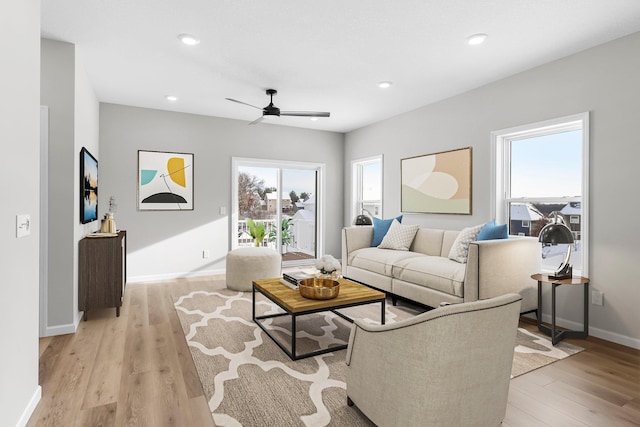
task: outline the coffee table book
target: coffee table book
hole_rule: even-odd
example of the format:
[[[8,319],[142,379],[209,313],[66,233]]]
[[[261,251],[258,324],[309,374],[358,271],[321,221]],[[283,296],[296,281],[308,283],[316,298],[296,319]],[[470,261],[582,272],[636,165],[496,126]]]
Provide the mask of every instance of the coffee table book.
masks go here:
[[[315,277],[310,274],[302,272],[289,272],[287,273],[283,273],[283,277],[280,280],[280,282],[286,285],[295,290],[298,290],[299,282],[304,279]]]

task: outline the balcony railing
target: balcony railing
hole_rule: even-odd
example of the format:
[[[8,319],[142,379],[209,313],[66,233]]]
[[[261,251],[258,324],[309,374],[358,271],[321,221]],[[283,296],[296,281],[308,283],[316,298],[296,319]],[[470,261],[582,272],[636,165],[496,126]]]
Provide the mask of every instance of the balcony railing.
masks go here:
[[[242,247],[245,246],[254,246],[254,240],[251,236],[246,220],[238,220],[238,246]],[[264,223],[266,232],[265,236],[261,242],[260,246],[269,247],[274,247],[274,244],[268,241],[268,233],[276,224],[276,220],[270,220],[266,219],[257,221]]]
[[[282,254],[291,251],[309,254],[315,257],[315,224],[311,221],[306,221],[294,220],[291,232],[291,243],[282,248]],[[237,237],[238,241],[238,247],[247,247],[255,245],[254,240],[251,236],[246,220],[239,220]],[[276,250],[276,242],[267,240],[269,231],[276,227],[276,219],[265,219],[263,220],[255,220],[265,224],[266,234],[260,245],[262,247],[267,247]]]

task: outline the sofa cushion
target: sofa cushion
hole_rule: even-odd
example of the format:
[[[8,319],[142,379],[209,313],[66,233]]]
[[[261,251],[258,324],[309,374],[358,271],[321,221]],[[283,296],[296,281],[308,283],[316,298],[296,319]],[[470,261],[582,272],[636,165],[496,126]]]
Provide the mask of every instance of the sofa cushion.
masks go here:
[[[391,276],[392,272],[392,266],[399,261],[406,259],[417,257],[424,257],[424,255],[408,251],[399,251],[387,249],[371,248],[361,248],[349,254],[348,265],[371,271],[382,275]]]
[[[461,297],[463,297],[463,285],[467,266],[444,257],[434,256],[424,256],[422,257],[410,258],[399,260],[394,264],[392,271],[393,277],[400,280]]]
[[[420,226],[418,224],[412,225],[403,225],[394,219],[387,233],[378,247],[378,248],[385,249],[399,250],[408,251]]]
[[[506,239],[509,237],[508,233],[507,224],[497,225],[495,219],[493,219],[485,225],[481,230],[477,237],[478,242],[479,241],[487,240]]]
[[[371,247],[377,247],[381,243],[392,223],[395,218],[398,222],[402,222],[403,215],[399,215],[398,217],[383,220],[375,217],[373,219],[373,236],[371,244]]]
[[[452,246],[448,256],[449,259],[462,263],[466,263],[467,261],[469,244],[473,241],[476,241],[478,235],[485,224],[464,228],[458,235]]]
[[[444,230],[439,229],[419,228],[417,232],[410,250],[416,252],[421,253],[426,255],[441,256],[444,233]]]

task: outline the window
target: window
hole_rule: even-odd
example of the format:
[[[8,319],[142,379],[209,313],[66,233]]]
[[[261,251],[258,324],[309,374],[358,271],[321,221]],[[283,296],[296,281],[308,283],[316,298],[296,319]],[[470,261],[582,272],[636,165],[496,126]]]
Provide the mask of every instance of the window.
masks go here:
[[[258,159],[232,158],[232,165],[232,210],[232,248],[255,245],[248,224],[247,218],[264,225],[266,233],[259,245],[269,247],[282,253],[283,266],[304,265],[313,264],[318,256],[323,253],[323,241],[321,237],[323,232],[323,177],[325,165],[316,163],[280,161]]]
[[[495,163],[493,169],[494,191],[492,195],[496,221],[508,224],[510,235],[537,236],[544,225],[555,220],[562,221],[571,230],[574,237],[571,259],[575,274],[587,275],[588,227],[588,128],[588,112],[549,121],[493,132],[492,137]],[[542,248],[542,266],[544,271],[554,271],[561,263],[567,248],[560,245]]]
[[[366,209],[372,216],[382,217],[382,155],[378,156],[352,161],[352,218],[354,218]]]

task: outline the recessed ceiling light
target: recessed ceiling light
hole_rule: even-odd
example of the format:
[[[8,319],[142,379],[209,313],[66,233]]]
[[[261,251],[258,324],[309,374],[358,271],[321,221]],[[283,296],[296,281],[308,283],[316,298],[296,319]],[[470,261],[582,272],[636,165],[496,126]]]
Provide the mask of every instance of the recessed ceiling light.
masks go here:
[[[318,121],[318,118],[317,117],[313,117],[309,120],[314,121]]]
[[[384,89],[389,88],[392,84],[392,82],[390,81],[381,81],[383,82],[379,82],[378,85],[379,87]]]
[[[483,43],[487,38],[487,34],[481,33],[477,34],[475,34],[468,37],[466,42],[470,45],[478,45]]]
[[[173,102],[178,100],[178,97],[174,95],[166,95],[165,98],[168,102],[169,101]]]
[[[179,36],[178,34],[178,39],[183,43],[187,45],[192,46],[196,45],[200,43],[200,40],[196,37],[192,35],[188,34],[180,34]]]

